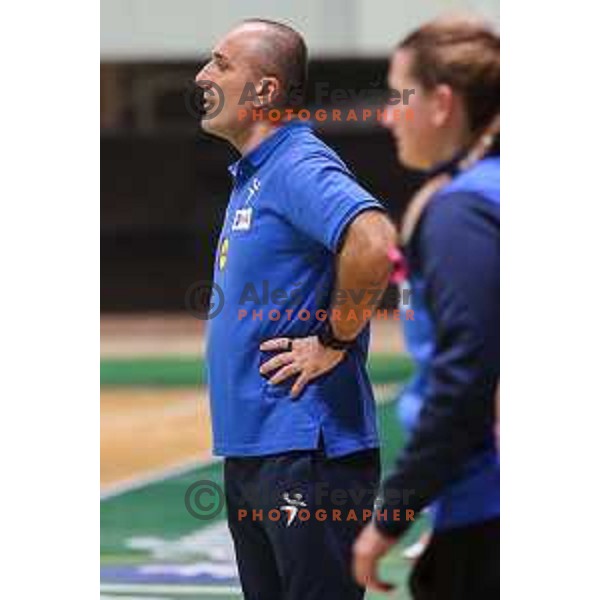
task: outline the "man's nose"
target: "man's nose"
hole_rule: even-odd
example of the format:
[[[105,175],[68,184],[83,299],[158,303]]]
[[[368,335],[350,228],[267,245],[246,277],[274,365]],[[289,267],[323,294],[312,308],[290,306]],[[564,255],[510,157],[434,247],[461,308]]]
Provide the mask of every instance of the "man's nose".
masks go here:
[[[195,82],[197,86],[207,91],[211,86],[212,83],[207,76],[206,71],[206,67],[203,67],[197,74],[195,78]]]

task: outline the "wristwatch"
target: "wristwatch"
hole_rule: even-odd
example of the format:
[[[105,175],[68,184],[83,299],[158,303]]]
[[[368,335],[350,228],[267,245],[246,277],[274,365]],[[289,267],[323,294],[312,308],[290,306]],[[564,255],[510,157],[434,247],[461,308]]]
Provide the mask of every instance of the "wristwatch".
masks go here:
[[[348,350],[353,347],[355,343],[355,339],[349,340],[339,340],[335,335],[330,321],[326,320],[322,329],[318,332],[317,337],[322,346],[338,350]]]

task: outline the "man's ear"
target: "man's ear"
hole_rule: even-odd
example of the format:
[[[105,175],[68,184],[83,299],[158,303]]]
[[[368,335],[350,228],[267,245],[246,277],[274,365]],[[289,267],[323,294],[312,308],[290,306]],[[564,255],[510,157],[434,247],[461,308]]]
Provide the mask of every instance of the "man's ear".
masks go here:
[[[433,92],[433,103],[432,122],[437,127],[442,127],[448,124],[451,117],[452,111],[456,109],[457,98],[456,93],[451,87],[446,84],[439,84]]]
[[[281,87],[277,78],[273,77],[262,77],[257,87],[257,100],[254,102],[255,108],[271,108],[275,103],[276,98],[278,98],[281,93]]]

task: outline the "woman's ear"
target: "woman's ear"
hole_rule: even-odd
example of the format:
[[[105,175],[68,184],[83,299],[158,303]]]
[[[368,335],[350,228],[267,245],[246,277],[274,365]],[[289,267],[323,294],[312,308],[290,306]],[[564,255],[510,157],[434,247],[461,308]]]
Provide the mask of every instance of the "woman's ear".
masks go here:
[[[456,106],[457,98],[456,94],[448,84],[440,84],[434,89],[432,96],[432,122],[435,127],[445,127],[449,122],[452,115],[452,111],[456,110]]]

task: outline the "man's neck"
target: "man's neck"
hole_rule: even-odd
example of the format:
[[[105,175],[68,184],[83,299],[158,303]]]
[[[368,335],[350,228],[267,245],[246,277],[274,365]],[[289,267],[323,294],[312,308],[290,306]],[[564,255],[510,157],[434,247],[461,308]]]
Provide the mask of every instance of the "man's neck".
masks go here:
[[[257,122],[252,124],[250,128],[242,133],[238,138],[232,141],[232,143],[237,150],[244,156],[251,152],[267,138],[271,136],[277,129],[277,125],[271,122]]]

